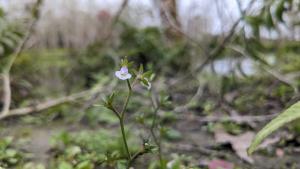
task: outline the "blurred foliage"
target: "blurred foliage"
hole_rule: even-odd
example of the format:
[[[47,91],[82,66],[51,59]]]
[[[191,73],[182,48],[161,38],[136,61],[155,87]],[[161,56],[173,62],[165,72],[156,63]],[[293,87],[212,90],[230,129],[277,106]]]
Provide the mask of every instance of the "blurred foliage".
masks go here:
[[[52,150],[55,161],[51,161],[51,168],[68,169],[92,169],[97,167],[100,168],[110,168],[125,169],[124,160],[122,160],[125,156],[122,144],[121,138],[119,138],[113,134],[113,130],[103,130],[99,131],[83,131],[75,133],[71,133],[63,132],[55,136],[52,143],[53,147]],[[191,158],[184,155],[173,154],[167,162],[168,169],[188,169],[187,164],[190,164]],[[141,161],[141,166],[145,166],[145,168],[152,169],[158,169],[158,161],[154,159],[151,159],[149,165]],[[132,151],[134,152],[138,150],[138,147],[132,147]],[[132,143],[133,139],[129,139],[130,145],[139,145]]]
[[[181,40],[175,41],[170,44],[164,40],[164,36],[160,30],[156,27],[149,27],[142,29],[135,28],[129,25],[123,24],[123,30],[120,36],[120,45],[117,49],[121,51],[121,56],[129,56],[138,63],[144,64],[145,67],[147,67],[147,64],[154,65],[155,72],[160,71],[183,70],[187,70],[189,65],[189,53],[188,46],[186,42]],[[168,64],[168,67],[164,66]]]
[[[10,56],[14,51],[19,42],[23,35],[20,25],[16,22],[9,21],[6,19],[6,15],[0,6],[0,59],[0,72],[4,71],[4,70],[9,62],[10,62]]]
[[[23,157],[21,152],[16,149],[12,147],[13,138],[11,137],[4,137],[0,139],[0,167],[9,168],[15,166],[19,163],[21,162]]]
[[[58,168],[74,168],[76,169],[95,168],[95,166],[102,166],[102,168],[117,166],[122,165],[124,161],[125,156],[125,152],[122,140],[119,136],[115,135],[115,131],[111,130],[103,130],[99,131],[84,131],[70,134],[66,132],[64,132],[54,137],[53,144],[56,159],[52,165],[54,169],[58,164]],[[139,147],[131,146],[131,152],[138,152]],[[138,145],[138,143],[133,143],[133,139],[129,139],[129,145]],[[121,169],[122,167],[116,167]]]

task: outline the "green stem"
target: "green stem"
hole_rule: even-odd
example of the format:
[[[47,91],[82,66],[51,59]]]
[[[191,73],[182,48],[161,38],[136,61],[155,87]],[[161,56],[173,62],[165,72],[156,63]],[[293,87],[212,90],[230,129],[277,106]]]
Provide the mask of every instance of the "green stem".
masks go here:
[[[154,141],[158,148],[158,156],[160,163],[161,168],[164,164],[162,155],[161,144],[161,139],[157,137],[153,129],[155,128],[151,129],[150,128],[150,132],[152,136]]]
[[[147,152],[143,149],[134,154],[128,163],[129,167],[130,166],[134,163],[137,158],[145,154]]]
[[[150,129],[150,132],[152,136],[154,141],[158,148],[158,157],[160,162],[160,166],[163,167],[164,165],[162,154],[161,145],[161,139],[159,135],[159,139],[156,135],[154,130],[156,126],[157,128],[157,123],[156,123],[158,116],[158,112],[160,108],[160,104],[156,104],[158,105],[156,107],[153,99],[151,99],[152,107],[153,105],[154,109],[153,115],[154,115]]]
[[[127,97],[125,101],[125,103],[121,112],[121,118],[124,118],[125,112],[127,108],[129,102],[132,92],[131,84],[130,83],[128,79],[127,81],[128,89],[129,89]]]
[[[121,132],[122,132],[122,136],[125,148],[127,155],[128,161],[131,161],[131,156],[127,142],[125,131],[124,122],[125,116],[125,112],[127,108],[131,95],[132,91],[131,85],[129,81],[130,80],[127,80],[128,90],[129,88],[128,94],[126,99],[122,110],[120,114],[120,119],[119,117]],[[129,162],[127,168],[131,167],[129,166],[129,164],[130,166]]]
[[[122,137],[124,144],[127,155],[128,160],[130,161],[131,157],[131,156],[127,142],[125,131],[124,123],[124,119],[122,118],[118,119],[120,120],[120,125],[122,136]]]
[[[155,130],[154,129],[156,125],[156,122],[158,114],[159,106],[157,106],[154,110],[154,114],[153,112],[154,115],[153,120],[151,126],[151,130]]]

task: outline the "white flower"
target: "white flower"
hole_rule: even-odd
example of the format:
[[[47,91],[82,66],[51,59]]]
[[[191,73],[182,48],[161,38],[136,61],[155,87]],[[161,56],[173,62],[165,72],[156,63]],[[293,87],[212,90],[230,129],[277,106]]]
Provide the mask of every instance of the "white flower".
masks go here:
[[[115,74],[115,76],[122,80],[126,80],[131,78],[133,76],[129,73],[128,72],[128,68],[125,66],[124,66],[119,70],[121,71],[116,71]]]
[[[174,166],[176,162],[176,160],[171,160],[173,161],[169,161],[167,164],[167,169],[172,169]]]

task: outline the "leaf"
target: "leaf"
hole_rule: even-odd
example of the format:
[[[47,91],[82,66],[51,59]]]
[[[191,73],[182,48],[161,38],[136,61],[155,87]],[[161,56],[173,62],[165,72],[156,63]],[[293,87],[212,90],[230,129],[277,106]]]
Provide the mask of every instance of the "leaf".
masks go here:
[[[149,91],[151,88],[151,84],[148,79],[143,77],[144,78],[140,79],[141,84],[147,88]]]
[[[72,165],[70,163],[63,161],[61,162],[60,163],[58,167],[58,169],[73,169]]]
[[[223,160],[217,159],[213,159],[215,160],[210,161],[208,165],[208,168],[211,169],[234,169],[234,164],[230,162]]]
[[[113,92],[109,97],[108,99],[108,103],[112,104],[114,100],[115,93]]]
[[[274,23],[270,9],[270,8],[266,10],[266,14],[265,19],[266,21],[265,22],[268,29],[274,28]]]
[[[250,144],[253,137],[254,137],[254,133],[252,132],[247,132],[237,136],[230,135],[223,131],[216,131],[215,134],[215,139],[217,143],[229,143],[233,146],[232,147],[238,156],[242,159],[250,163],[253,163],[254,161],[252,158],[247,155],[247,149]]]
[[[70,147],[69,147],[66,149],[66,153],[68,158],[72,158],[81,153],[81,148],[78,146],[72,146]]]
[[[94,168],[93,164],[89,161],[84,161],[80,163],[76,166],[76,169],[93,169]]]
[[[255,16],[245,16],[245,21],[252,26],[258,27],[259,25],[263,23],[263,18],[262,20],[261,16],[257,15]]]
[[[300,101],[299,101],[293,105],[286,110],[270,122],[262,129],[258,132],[252,141],[250,146],[248,149],[248,154],[252,154],[266,137],[268,136],[276,130],[281,127],[287,123],[288,123],[299,118],[300,118]]]
[[[168,129],[165,134],[165,137],[170,140],[177,140],[181,138],[182,136],[180,132],[174,129]]]
[[[151,77],[153,73],[152,71],[148,71],[144,73],[143,72],[143,77],[148,78],[146,79],[151,79]]]
[[[284,10],[284,4],[285,0],[281,0],[279,4],[277,6],[275,12],[276,17],[279,21],[283,22],[283,17],[282,17]]]
[[[257,61],[262,64],[267,65],[269,64],[262,58],[261,57],[259,51],[258,51],[254,49],[258,47],[254,46],[252,48],[252,44],[250,42],[246,47],[246,51],[249,55],[249,56]]]

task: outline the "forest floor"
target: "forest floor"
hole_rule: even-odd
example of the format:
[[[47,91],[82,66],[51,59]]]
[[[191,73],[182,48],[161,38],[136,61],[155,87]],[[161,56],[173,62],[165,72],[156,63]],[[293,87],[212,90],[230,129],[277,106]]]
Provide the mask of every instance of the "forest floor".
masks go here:
[[[172,156],[181,156],[184,164],[191,166],[202,168],[217,169],[213,166],[222,167],[226,169],[295,169],[300,168],[300,161],[298,160],[300,140],[296,132],[291,132],[290,128],[283,129],[265,141],[260,149],[252,156],[248,156],[246,151],[255,133],[265,124],[271,119],[267,114],[260,116],[251,113],[247,114],[243,113],[238,115],[234,113],[225,116],[229,119],[224,118],[224,105],[215,106],[214,110],[201,105],[195,105],[181,111],[171,118],[171,122],[166,123],[175,132],[170,137],[163,140],[162,147],[163,154],[169,158]],[[58,115],[43,115],[39,113],[15,119],[11,118],[1,124],[0,136],[3,138],[12,137],[13,139],[12,144],[8,146],[20,152],[25,156],[21,161],[45,164],[46,166],[54,160],[59,159],[55,153],[57,153],[53,145],[53,140],[62,133],[72,133],[106,131],[114,135],[119,134],[119,129],[114,120],[109,120],[103,123],[97,121],[96,125],[91,125],[84,120],[77,122],[73,122]],[[277,105],[272,108],[264,106],[257,108],[258,111],[269,110],[273,113],[280,113],[281,109],[281,105]],[[134,119],[133,115],[127,118],[127,124],[132,128],[140,128],[135,124],[131,124]],[[138,169],[143,168],[144,158],[137,160],[136,167]],[[209,114],[204,114],[207,109],[213,112]],[[275,100],[264,100],[271,104]],[[42,121],[50,117],[54,119],[46,121]],[[232,90],[231,95],[236,92]],[[199,98],[200,103],[203,98]],[[134,135],[138,137],[139,133]]]

